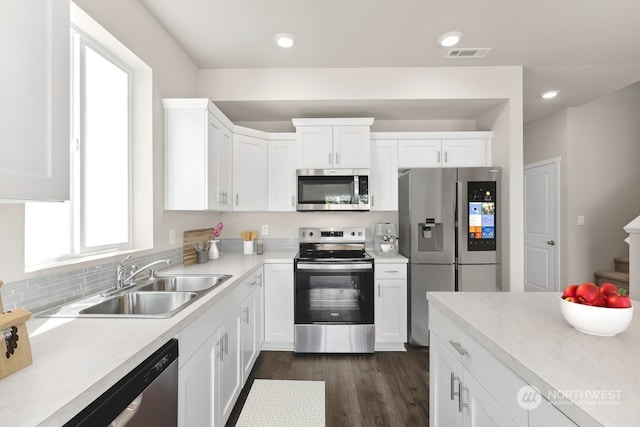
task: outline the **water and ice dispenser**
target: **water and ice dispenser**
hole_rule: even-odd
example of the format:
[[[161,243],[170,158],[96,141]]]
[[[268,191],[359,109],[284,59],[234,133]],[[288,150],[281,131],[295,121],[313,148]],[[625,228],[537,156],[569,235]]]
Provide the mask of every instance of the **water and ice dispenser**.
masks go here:
[[[389,223],[377,223],[374,228],[374,249],[376,254],[382,256],[398,256],[398,228],[397,224]]]
[[[441,222],[437,223],[435,218],[426,218],[424,223],[419,223],[418,226],[419,233],[417,241],[419,251],[443,251],[443,223]]]

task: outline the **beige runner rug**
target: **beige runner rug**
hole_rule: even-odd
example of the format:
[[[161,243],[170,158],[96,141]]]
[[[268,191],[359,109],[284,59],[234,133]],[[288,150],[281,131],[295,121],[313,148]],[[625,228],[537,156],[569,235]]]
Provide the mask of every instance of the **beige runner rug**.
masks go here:
[[[255,379],[236,425],[240,427],[275,426],[281,427],[292,426],[325,426],[325,381],[273,380],[265,380]]]

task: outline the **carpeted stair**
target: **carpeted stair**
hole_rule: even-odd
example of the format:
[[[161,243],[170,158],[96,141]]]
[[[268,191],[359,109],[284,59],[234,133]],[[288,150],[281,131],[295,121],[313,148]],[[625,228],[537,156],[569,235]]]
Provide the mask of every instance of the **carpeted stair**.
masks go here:
[[[620,287],[629,290],[629,257],[614,257],[614,271],[598,272],[594,273],[595,279],[595,283],[599,285],[606,282],[612,283],[618,287]]]

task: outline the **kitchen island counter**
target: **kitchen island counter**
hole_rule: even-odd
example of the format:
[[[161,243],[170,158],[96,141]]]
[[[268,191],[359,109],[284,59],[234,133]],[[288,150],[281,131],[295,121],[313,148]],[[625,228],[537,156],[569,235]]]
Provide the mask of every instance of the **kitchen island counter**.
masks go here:
[[[615,337],[602,337],[590,335],[577,331],[567,323],[560,312],[559,293],[428,292],[427,296],[430,306],[436,309],[490,352],[501,362],[529,384],[535,387],[565,415],[579,425],[629,426],[636,425],[640,415],[640,364],[640,320],[636,314],[628,329]]]
[[[223,253],[219,259],[189,266],[174,266],[161,272],[193,274],[232,274],[230,279],[172,317],[163,319],[99,318],[40,318],[33,316],[27,323],[33,359],[32,364],[0,381],[0,424],[10,426],[59,426],[65,423],[163,345],[229,293],[263,264],[293,262],[293,252],[267,252],[263,255],[243,255],[239,253]]]

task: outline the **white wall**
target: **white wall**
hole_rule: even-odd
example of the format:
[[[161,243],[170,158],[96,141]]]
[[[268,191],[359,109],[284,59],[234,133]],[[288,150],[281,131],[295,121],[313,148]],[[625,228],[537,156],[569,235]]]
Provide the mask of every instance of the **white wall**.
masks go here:
[[[561,237],[564,242],[561,254],[561,280],[565,283],[593,281],[593,272],[612,269],[612,257],[628,255],[628,246],[623,241],[626,235],[622,228],[640,213],[640,82],[579,107],[559,112],[525,126],[525,164],[551,157],[561,156]],[[577,215],[585,215],[585,226],[577,226]]]
[[[560,287],[569,281],[567,265],[569,250],[568,237],[568,196],[567,164],[568,112],[566,108],[553,114],[544,117],[532,123],[527,124],[524,129],[524,165],[554,158],[560,158],[559,183],[560,192],[559,221],[559,234],[558,245],[560,249],[560,258],[559,269]]]
[[[306,69],[209,69],[200,71],[199,95],[217,101],[361,100],[462,99],[497,99],[506,101],[477,123],[475,130],[493,130],[495,137],[493,145],[493,165],[502,167],[504,171],[503,199],[507,204],[503,213],[508,222],[502,241],[503,255],[509,259],[503,266],[503,288],[522,292],[524,285],[523,281],[524,261],[523,255],[522,172],[523,159],[522,148],[522,67],[433,67],[429,68],[348,68],[334,69],[328,68]],[[304,216],[295,216],[294,220],[304,222]]]

